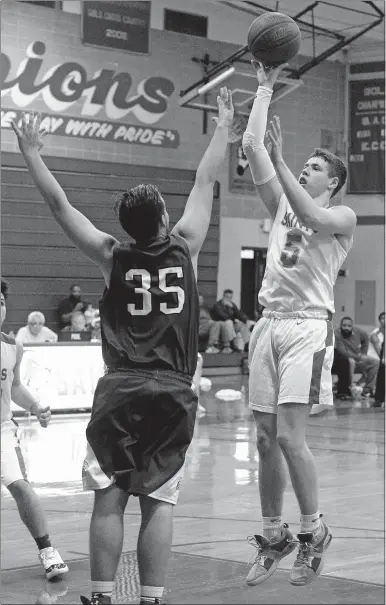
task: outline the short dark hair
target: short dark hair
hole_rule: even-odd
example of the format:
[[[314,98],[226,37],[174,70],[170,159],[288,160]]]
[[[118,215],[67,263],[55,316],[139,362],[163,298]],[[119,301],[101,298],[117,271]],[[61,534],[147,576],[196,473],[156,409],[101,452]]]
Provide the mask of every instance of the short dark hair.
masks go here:
[[[347,179],[347,168],[343,161],[337,156],[330,152],[330,151],[319,148],[315,148],[313,152],[310,157],[320,157],[326,161],[329,165],[329,177],[338,177],[338,184],[335,188],[332,193],[331,198],[335,196],[344,185]]]
[[[378,317],[378,321],[380,321],[382,316],[385,316],[385,311],[384,311],[380,313]]]
[[[341,319],[341,323],[342,325],[343,321],[348,320],[352,322],[353,324],[353,319],[351,317],[347,316],[346,316]]]
[[[119,195],[116,199],[115,210],[123,229],[136,241],[146,241],[157,236],[164,211],[164,204],[159,190],[156,186],[152,185],[141,184]]]
[[[226,294],[232,294],[233,296],[233,290],[231,289],[225,289],[223,293],[223,297]]]
[[[5,300],[7,299],[9,291],[9,286],[8,282],[2,279],[1,280],[1,292],[3,295]]]

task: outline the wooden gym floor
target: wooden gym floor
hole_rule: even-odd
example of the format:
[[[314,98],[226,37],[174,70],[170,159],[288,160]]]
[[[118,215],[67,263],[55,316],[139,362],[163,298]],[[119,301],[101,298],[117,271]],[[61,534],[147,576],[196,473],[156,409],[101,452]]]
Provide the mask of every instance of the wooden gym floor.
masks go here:
[[[247,587],[245,579],[254,550],[247,542],[247,535],[261,532],[254,425],[246,401],[222,402],[213,396],[221,388],[240,389],[248,380],[242,376],[212,378],[213,387],[201,400],[208,413],[197,420],[195,437],[189,451],[185,479],[176,512],[172,555],[166,584],[165,599],[172,604],[220,604],[224,603],[299,604],[384,603],[384,409],[372,409],[365,403],[336,402],[334,410],[323,417],[309,418],[308,439],[319,469],[321,509],[334,534],[321,577],[309,586],[298,588],[288,584],[288,572],[292,565],[294,554],[284,560],[275,575],[260,587]],[[22,444],[29,476],[41,498],[48,517],[51,537],[70,567],[69,575],[57,582],[45,582],[37,557],[36,546],[19,518],[15,504],[8,491],[2,488],[1,543],[2,586],[1,604],[55,603],[79,603],[79,594],[90,595],[88,559],[88,529],[93,495],[82,491],[80,475],[84,452],[84,433],[89,415],[54,416],[48,430],[41,429],[35,421],[21,420]],[[115,587],[114,603],[137,603],[139,587],[135,553],[135,546],[140,517],[138,503],[134,497],[129,502],[126,513],[124,551]],[[284,518],[295,534],[299,527],[299,512],[292,490],[288,485],[285,499]]]

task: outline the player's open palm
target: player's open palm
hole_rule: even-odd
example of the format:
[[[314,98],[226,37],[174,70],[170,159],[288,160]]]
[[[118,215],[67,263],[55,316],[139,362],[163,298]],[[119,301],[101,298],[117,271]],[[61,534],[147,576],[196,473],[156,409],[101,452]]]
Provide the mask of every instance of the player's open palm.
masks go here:
[[[18,125],[12,120],[12,127],[16,134],[19,146],[23,154],[28,153],[30,150],[35,149],[40,150],[43,145],[43,138],[47,133],[46,131],[40,129],[41,121],[41,113],[35,114],[33,111],[28,113],[23,113],[21,120]]]
[[[282,137],[280,124],[280,120],[278,116],[274,116],[273,120],[270,123],[270,127],[267,131],[266,136],[267,145],[267,149],[270,155],[271,159],[274,164],[282,160]]]
[[[252,60],[251,62],[253,66],[256,70],[257,75],[257,79],[260,86],[265,86],[273,89],[273,87],[280,72],[284,68],[289,65],[288,63],[284,63],[274,67],[264,65],[261,61]]]
[[[232,123],[234,115],[234,109],[232,101],[232,94],[230,90],[226,87],[222,87],[220,90],[220,94],[217,98],[219,113],[218,117],[212,118],[218,125],[223,126],[230,127]]]

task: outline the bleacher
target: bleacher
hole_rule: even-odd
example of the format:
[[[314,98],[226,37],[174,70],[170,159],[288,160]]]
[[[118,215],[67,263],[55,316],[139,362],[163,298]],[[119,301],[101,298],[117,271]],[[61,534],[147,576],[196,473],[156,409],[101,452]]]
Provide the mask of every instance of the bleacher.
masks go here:
[[[230,354],[225,354],[221,353],[213,354],[201,353],[203,357],[203,376],[238,375],[246,372],[245,367],[246,360],[248,359],[248,354],[243,352],[234,352]]]

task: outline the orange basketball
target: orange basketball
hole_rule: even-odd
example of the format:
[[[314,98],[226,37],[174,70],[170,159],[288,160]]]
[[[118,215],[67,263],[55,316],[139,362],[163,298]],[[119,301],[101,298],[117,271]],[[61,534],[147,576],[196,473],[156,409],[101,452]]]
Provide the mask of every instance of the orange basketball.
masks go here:
[[[266,65],[274,66],[292,59],[298,52],[300,48],[301,38],[300,29],[293,19],[287,15],[277,12],[267,12],[255,19],[251,25],[248,32],[248,39],[247,43],[250,51],[256,60],[260,61]]]

